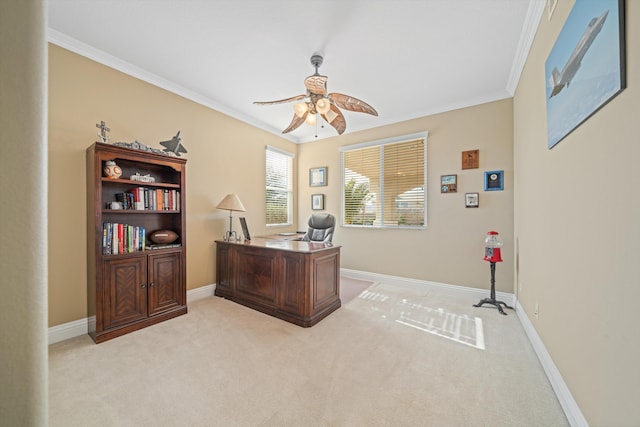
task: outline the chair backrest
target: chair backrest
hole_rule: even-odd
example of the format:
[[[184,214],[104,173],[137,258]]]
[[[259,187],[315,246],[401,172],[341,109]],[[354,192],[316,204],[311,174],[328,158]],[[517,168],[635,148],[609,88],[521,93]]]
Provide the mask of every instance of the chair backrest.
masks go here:
[[[335,228],[335,218],[332,214],[324,213],[320,213],[316,214],[312,214],[308,221],[308,230],[301,240],[306,241],[318,241],[331,243]]]

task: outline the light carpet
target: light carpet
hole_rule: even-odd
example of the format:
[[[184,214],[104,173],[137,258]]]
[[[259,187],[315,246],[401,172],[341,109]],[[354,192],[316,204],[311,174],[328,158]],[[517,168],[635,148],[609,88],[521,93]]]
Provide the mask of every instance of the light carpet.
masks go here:
[[[49,353],[50,425],[55,426],[564,426],[568,423],[516,315],[510,309],[508,317],[498,314],[495,308],[474,308],[474,301],[413,288],[374,284],[355,296],[334,313],[311,328],[302,328],[220,298],[210,297],[189,304],[189,314],[95,346],[87,335],[51,345]],[[343,292],[349,285],[351,279],[342,279]]]

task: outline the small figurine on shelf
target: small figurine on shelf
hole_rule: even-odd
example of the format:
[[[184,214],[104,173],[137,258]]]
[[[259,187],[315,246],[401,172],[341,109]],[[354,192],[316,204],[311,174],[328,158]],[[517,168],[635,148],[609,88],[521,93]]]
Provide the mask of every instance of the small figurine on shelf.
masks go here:
[[[173,155],[180,156],[180,153],[187,153],[187,151],[181,143],[180,129],[175,136],[170,140],[160,142],[161,146],[167,147],[162,151]]]
[[[138,172],[134,173],[136,174],[130,176],[130,180],[134,181],[147,182],[151,182],[151,183],[155,182],[155,178],[150,175],[151,174],[142,175]]]
[[[103,121],[102,121],[98,124],[96,124],[96,127],[100,129],[100,131],[97,135],[99,136],[100,140],[100,142],[105,143],[107,143],[109,138],[106,133],[110,131],[110,128],[107,127],[105,122]]]
[[[117,179],[122,175],[122,171],[120,167],[112,160],[109,160],[105,162],[104,173],[107,178],[113,179]]]

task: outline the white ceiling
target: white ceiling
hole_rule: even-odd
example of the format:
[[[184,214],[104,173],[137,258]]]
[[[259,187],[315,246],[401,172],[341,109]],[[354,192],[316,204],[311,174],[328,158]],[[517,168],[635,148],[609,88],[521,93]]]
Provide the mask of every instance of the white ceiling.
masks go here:
[[[318,73],[328,76],[328,90],[354,96],[372,105],[379,113],[378,117],[343,110],[347,124],[347,133],[513,96],[537,26],[544,10],[545,0],[175,0],[48,0],[49,41],[278,135],[288,126],[293,116],[293,103],[268,106],[255,106],[252,101],[271,101],[305,93],[304,79],[315,71],[309,60],[312,54],[319,53],[325,57]],[[329,125],[317,129],[306,124],[284,137],[298,143],[336,136],[336,131]]]

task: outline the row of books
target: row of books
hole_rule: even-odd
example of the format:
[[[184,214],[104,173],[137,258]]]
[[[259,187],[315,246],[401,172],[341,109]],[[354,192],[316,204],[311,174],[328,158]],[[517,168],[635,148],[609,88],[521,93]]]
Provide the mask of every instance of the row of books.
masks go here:
[[[102,250],[104,255],[121,254],[142,251],[146,250],[146,231],[144,227],[134,226],[126,224],[116,223],[103,223],[103,235]]]
[[[173,189],[153,189],[145,187],[137,187],[129,191],[115,194],[116,201],[121,203],[123,209],[144,210],[179,210],[180,204],[180,191]]]

